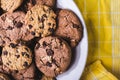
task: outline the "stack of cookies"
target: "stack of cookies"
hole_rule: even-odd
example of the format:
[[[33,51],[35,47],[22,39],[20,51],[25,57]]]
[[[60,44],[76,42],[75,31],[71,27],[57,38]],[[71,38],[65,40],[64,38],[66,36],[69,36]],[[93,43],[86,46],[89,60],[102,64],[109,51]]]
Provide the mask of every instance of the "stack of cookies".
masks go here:
[[[57,9],[56,4],[56,0],[4,0],[0,0],[0,8],[1,6],[0,13],[0,46],[1,50],[0,61],[0,80],[54,80],[54,78],[58,75],[63,73],[67,70],[70,65],[72,56],[74,53],[72,55],[72,48],[75,48],[78,44],[82,38],[83,32],[83,28],[79,19],[76,15],[75,13],[70,10],[66,9]]]

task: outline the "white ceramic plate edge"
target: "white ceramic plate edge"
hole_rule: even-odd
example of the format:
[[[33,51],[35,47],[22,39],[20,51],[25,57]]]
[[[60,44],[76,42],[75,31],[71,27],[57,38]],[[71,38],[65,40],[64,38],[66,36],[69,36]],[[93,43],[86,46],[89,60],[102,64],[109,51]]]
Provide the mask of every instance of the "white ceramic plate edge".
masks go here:
[[[88,44],[87,31],[85,23],[81,14],[79,10],[73,0],[58,0],[57,3],[57,7],[60,8],[65,9],[69,9],[76,13],[77,16],[79,17],[84,29],[83,38],[77,47],[76,51],[77,50],[76,58],[74,63],[68,70],[67,72],[66,70],[66,72],[62,74],[57,77],[57,80],[79,80],[82,74],[86,63],[88,51]]]

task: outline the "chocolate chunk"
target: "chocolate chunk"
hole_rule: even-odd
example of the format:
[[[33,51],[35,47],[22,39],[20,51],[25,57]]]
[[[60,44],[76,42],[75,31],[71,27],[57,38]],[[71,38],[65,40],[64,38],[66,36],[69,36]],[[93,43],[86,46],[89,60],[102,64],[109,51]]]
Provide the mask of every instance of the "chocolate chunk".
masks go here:
[[[46,49],[47,55],[49,56],[53,56],[54,55],[54,51],[50,49]]]
[[[24,62],[23,66],[26,67],[28,67],[28,62]]]
[[[52,65],[49,61],[48,63],[47,61],[46,66],[51,67],[52,67]]]
[[[31,34],[34,35],[35,35],[35,32],[32,31]]]
[[[31,16],[30,19],[30,21],[33,21],[34,20]]]
[[[51,60],[53,61],[51,62],[56,63],[56,60],[54,59]]]
[[[26,52],[22,52],[22,56],[26,55],[27,53]]]
[[[5,63],[8,65],[9,65],[9,63]]]
[[[49,26],[51,26],[51,23],[48,23]]]
[[[53,28],[49,28],[48,31],[53,32],[54,32],[54,29]]]
[[[29,58],[29,54],[24,55],[28,57],[26,58]]]
[[[52,61],[58,68],[59,66],[60,65],[56,63],[58,62],[54,59],[52,59]]]
[[[42,17],[42,18],[38,17],[39,22],[43,22],[42,23],[46,20]]]
[[[7,55],[9,53],[7,51],[3,51],[3,55]]]
[[[80,28],[79,25],[75,24],[73,24],[73,28],[78,28],[76,29]]]
[[[10,26],[7,27],[8,30],[12,30],[14,28]]]
[[[32,25],[28,25],[28,26],[30,30],[33,26]]]
[[[22,22],[18,22],[18,24],[17,22],[15,26],[18,28],[20,28],[24,25],[23,24]]]
[[[27,56],[29,58],[30,57],[28,53],[27,55],[27,52],[22,52],[22,56]]]
[[[10,47],[15,48],[17,45],[13,43],[10,43]]]
[[[14,55],[18,58],[21,56],[19,55]]]
[[[37,43],[35,49],[38,49],[40,47],[40,43]]]
[[[47,15],[45,14],[43,14],[43,17],[47,18]]]
[[[28,47],[27,49],[26,47],[25,50],[29,51]]]
[[[42,47],[45,47],[47,46],[47,44],[44,40],[42,45],[44,46]]]
[[[7,17],[3,16],[0,18],[4,21],[7,19],[5,18]]]
[[[17,21],[13,20],[13,24],[16,25]]]

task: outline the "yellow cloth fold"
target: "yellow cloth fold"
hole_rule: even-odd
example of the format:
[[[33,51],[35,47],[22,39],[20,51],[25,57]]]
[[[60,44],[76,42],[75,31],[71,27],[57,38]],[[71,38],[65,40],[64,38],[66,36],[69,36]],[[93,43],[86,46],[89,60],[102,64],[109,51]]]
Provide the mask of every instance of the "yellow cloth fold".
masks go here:
[[[102,62],[98,60],[98,61],[95,62],[86,68],[81,79],[82,80],[118,80],[118,79],[105,69],[101,63]]]
[[[97,60],[101,60],[103,65],[105,66],[105,68],[119,79],[120,79],[120,34],[119,36],[120,32],[120,0],[74,0],[78,6],[84,18],[87,28],[88,33],[89,49],[88,54],[87,65],[88,65]],[[92,78],[88,79],[91,80],[92,80]]]

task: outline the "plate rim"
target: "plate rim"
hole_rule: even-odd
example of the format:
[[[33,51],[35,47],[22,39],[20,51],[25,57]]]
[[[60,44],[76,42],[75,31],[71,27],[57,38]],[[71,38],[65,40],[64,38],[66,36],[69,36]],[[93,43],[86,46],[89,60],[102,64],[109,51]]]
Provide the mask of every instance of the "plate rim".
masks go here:
[[[87,34],[83,36],[86,38],[86,54],[82,55],[84,56],[84,59],[82,63],[84,63],[82,66],[81,73],[79,73],[79,80],[85,68],[86,62],[87,62],[88,52],[88,37],[87,28],[83,17],[80,10],[79,9],[73,0],[57,0],[58,3],[64,1],[68,2],[68,1],[72,3],[75,7],[77,11],[80,11],[76,13],[75,13],[79,18],[83,26],[84,30],[84,32],[82,33]],[[59,75],[58,78],[57,76],[58,80],[62,80],[64,79],[60,79]],[[83,39],[82,39],[80,43],[81,43]],[[77,77],[75,80],[78,79]],[[71,78],[70,80],[72,80]],[[64,9],[65,9],[65,8],[64,7]],[[74,12],[74,11],[73,10],[73,12]]]

